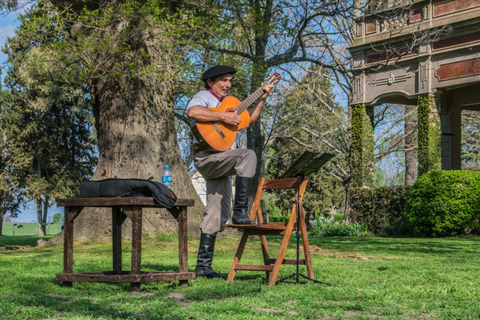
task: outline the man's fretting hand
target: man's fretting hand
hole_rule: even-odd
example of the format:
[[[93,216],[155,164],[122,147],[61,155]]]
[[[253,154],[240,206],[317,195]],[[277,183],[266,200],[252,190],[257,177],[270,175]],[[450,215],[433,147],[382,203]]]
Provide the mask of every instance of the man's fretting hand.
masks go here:
[[[272,84],[268,84],[263,87],[263,89],[264,93],[261,98],[264,100],[266,99],[271,92],[274,87],[274,85]],[[263,86],[263,83],[262,84]]]

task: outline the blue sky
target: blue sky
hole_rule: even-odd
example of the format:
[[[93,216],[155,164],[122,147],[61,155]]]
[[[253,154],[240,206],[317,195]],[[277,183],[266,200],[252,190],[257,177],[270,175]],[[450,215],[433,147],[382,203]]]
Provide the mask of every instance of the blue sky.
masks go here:
[[[7,15],[0,15],[0,44],[3,49],[3,47],[6,41],[7,37],[11,37],[14,35],[14,31],[19,24],[19,23],[18,19],[17,21],[18,13],[11,13]],[[6,60],[6,55],[2,52],[0,52],[0,63],[3,71],[4,67],[4,64]],[[4,75],[4,72],[2,72],[2,75]]]
[[[20,12],[15,12],[7,15],[0,15],[0,45],[2,49],[6,41],[7,37],[12,37],[16,28],[20,24],[17,18]],[[33,203],[28,203],[19,216],[13,220],[17,222],[36,222],[36,205]],[[63,216],[64,212],[63,206],[59,208],[55,205],[49,209],[48,217],[52,217],[56,213],[61,213]],[[0,52],[0,64],[2,68],[2,86],[3,84],[3,77],[5,74],[5,69],[6,55],[2,52]]]

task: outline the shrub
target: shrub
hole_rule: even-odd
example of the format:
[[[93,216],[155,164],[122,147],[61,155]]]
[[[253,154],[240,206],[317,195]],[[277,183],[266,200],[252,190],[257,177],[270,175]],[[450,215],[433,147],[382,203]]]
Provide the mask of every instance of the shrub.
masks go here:
[[[337,222],[341,223],[342,222],[344,218],[344,214],[331,214],[333,215],[330,215],[334,217],[334,221]]]
[[[409,192],[406,199],[406,213],[408,218],[412,224],[417,235],[422,236],[450,236],[462,234],[480,234],[480,202],[479,198],[480,190],[480,173],[471,171],[455,171],[433,171],[419,177]]]
[[[282,210],[279,208],[275,206],[274,205],[270,211],[269,220],[269,222],[287,222],[289,219],[289,215],[286,215],[282,214]]]
[[[405,213],[405,200],[408,188],[404,186],[397,186],[395,187],[365,188],[358,188],[353,190],[351,201],[351,210],[355,221],[365,225],[369,231],[378,236],[406,236],[412,233],[411,227]]]
[[[327,225],[324,229],[321,235],[326,237],[331,236],[358,236],[361,234],[362,230],[362,226],[358,223],[354,223],[354,224],[347,225],[343,224],[333,225]]]
[[[315,235],[322,236],[357,236],[361,235],[362,231],[362,226],[357,223],[349,225],[342,224],[341,221],[337,221],[336,217],[332,216],[328,217],[328,218],[322,216],[317,219],[311,222],[311,226],[310,233]]]

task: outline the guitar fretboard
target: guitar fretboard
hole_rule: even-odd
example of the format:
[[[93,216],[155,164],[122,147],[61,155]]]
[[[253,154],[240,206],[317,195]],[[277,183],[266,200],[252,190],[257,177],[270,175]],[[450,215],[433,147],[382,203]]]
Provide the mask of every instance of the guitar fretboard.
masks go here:
[[[240,114],[244,111],[253,103],[259,98],[261,97],[264,92],[263,89],[263,85],[262,87],[258,89],[252,94],[239,104],[233,111],[238,114]]]

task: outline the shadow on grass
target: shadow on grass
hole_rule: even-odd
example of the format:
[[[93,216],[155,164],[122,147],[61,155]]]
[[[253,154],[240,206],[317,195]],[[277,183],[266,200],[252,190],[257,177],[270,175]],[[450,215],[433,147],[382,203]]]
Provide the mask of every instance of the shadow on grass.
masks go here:
[[[0,288],[2,300],[2,306],[0,306],[0,318],[15,319],[72,318],[99,318],[131,319],[135,318],[146,319],[184,319],[183,311],[179,308],[177,302],[166,297],[165,292],[178,287],[178,281],[170,281],[158,283],[150,283],[143,285],[139,294],[129,294],[130,283],[105,283],[75,282],[71,288],[63,287],[62,282],[54,280],[56,273],[61,273],[63,268],[58,250],[53,252],[44,251],[38,252],[38,256],[34,259],[30,258],[33,252],[40,249],[29,249],[24,251],[25,258],[20,254],[16,257],[18,272],[7,275],[0,276]],[[88,262],[81,269],[88,269],[94,267],[96,263]],[[174,265],[161,266],[163,270],[174,269]],[[152,304],[156,308],[144,308],[145,304]]]
[[[0,247],[5,247],[3,246],[9,245],[28,246],[35,247],[38,240],[40,239],[44,239],[48,241],[49,239],[53,237],[54,236],[45,236],[41,237],[37,236],[21,236],[23,235],[15,236],[11,236],[4,235],[0,236]]]
[[[107,299],[99,301],[80,294],[76,296],[66,295],[45,294],[34,298],[16,298],[15,305],[9,307],[25,309],[15,314],[22,314],[27,318],[41,318],[50,315],[81,319],[85,318],[122,319],[183,319],[182,314],[178,311],[172,311],[172,307],[175,307],[176,302],[166,299],[159,304],[157,303],[158,308],[142,308],[141,311],[129,310],[129,305],[134,304],[143,304],[157,298],[141,295],[127,295],[114,299]],[[41,305],[41,310],[37,307]]]
[[[268,283],[259,277],[252,276],[244,279],[241,281],[235,281],[228,283],[222,279],[215,279],[199,278],[193,281],[192,284],[185,293],[185,298],[196,301],[204,301],[214,299],[214,300],[221,299],[225,299],[233,297],[241,297],[261,292],[263,287]]]

